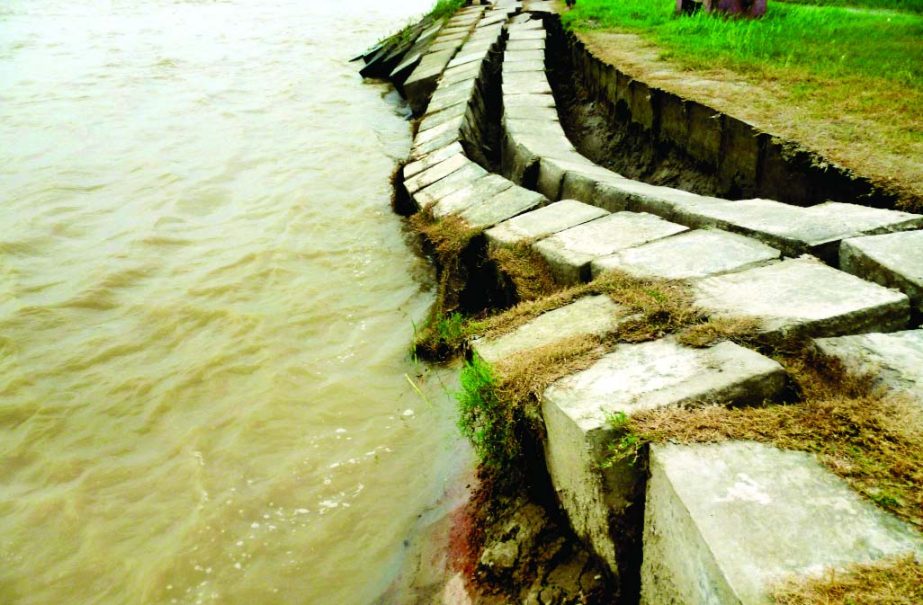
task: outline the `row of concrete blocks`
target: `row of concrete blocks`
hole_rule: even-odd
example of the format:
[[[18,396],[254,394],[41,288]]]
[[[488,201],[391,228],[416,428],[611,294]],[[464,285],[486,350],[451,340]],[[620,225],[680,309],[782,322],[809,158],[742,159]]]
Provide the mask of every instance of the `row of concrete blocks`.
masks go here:
[[[509,17],[522,8],[519,3],[509,2],[486,12],[473,33],[439,78],[436,89],[429,102],[411,151],[411,162],[403,169],[404,185],[417,209],[426,208],[437,220],[452,215],[460,218],[473,228],[486,228],[534,208],[545,205],[549,202],[543,195],[519,186],[498,174],[491,174],[469,156],[464,146],[475,151],[487,113],[484,96],[485,70],[490,63],[489,54],[497,50],[505,22],[527,20],[528,14]]]
[[[617,213],[611,217],[595,219],[588,224],[553,237],[535,246],[548,260],[560,280],[569,283],[585,281],[602,270],[623,267],[622,258],[605,258],[629,246],[680,233],[688,228],[720,229],[724,235],[689,234],[677,244],[706,248],[709,242],[722,240],[732,247],[748,246],[740,239],[730,238],[726,232],[736,232],[762,242],[791,257],[809,253],[848,272],[907,293],[918,309],[923,309],[923,231],[903,232],[923,226],[923,215],[833,202],[805,208],[762,199],[731,201],[630,180],[593,163],[576,151],[561,128],[544,67],[546,34],[539,20],[530,24],[512,25],[503,66],[504,142],[502,152],[503,172],[512,180],[541,193],[549,199],[575,199]],[[750,263],[770,260],[772,251],[751,241]],[[681,264],[661,277],[679,278],[700,276],[700,272]],[[682,258],[684,253],[679,247],[672,256]],[[629,229],[634,225],[645,227],[637,230]]]
[[[427,39],[423,37],[432,32],[428,31],[421,35],[414,47],[405,57],[402,63],[391,73],[391,81],[399,83],[403,81],[402,90],[414,113],[418,115],[424,110],[428,99],[434,91],[437,79],[465,42],[484,13],[484,8],[478,5],[462,9],[443,25],[439,27],[436,34]],[[412,70],[404,81],[402,76],[408,70]]]
[[[719,601],[756,602],[775,578],[921,548],[909,529],[868,506],[804,455],[780,452],[752,444],[730,444],[708,448],[654,447],[648,494],[645,598],[647,602],[704,602],[718,594]],[[616,411],[707,401],[734,403],[772,399],[784,383],[784,374],[775,362],[728,342],[706,349],[689,349],[669,340],[620,347],[589,369],[553,385],[542,399],[548,434],[547,463],[562,502],[576,530],[616,572],[626,545],[612,528],[639,507],[633,469],[613,467],[601,475],[597,468],[608,430],[600,400]],[[459,215],[473,226],[488,227],[487,237],[494,245],[553,236],[606,218],[623,237],[634,238],[639,229],[664,227],[664,219],[635,212],[613,213],[572,199],[548,205],[545,196],[527,191],[469,161],[460,145],[484,109],[478,86],[484,58],[450,65],[443,75],[414,146],[414,162],[405,168],[405,184],[420,206],[430,207],[436,216]],[[835,334],[868,329],[897,329],[907,324],[907,298],[805,258],[764,266],[780,255],[778,251],[734,234],[667,226],[673,232],[649,243],[668,242],[659,252],[668,252],[685,236],[684,259],[712,250],[711,269],[693,264],[698,302],[716,313],[761,315],[768,333]],[[475,351],[493,361],[536,345],[536,339],[613,330],[624,317],[608,298],[593,297],[544,315],[497,343],[476,343]],[[788,537],[800,534],[816,512],[851,529],[837,534],[826,524],[814,534],[832,545],[821,554],[803,546],[780,564],[746,538],[752,531],[707,526],[717,512],[748,521],[769,534],[784,520]],[[797,514],[787,510],[808,486],[827,489],[812,509],[798,509],[796,523],[778,516]],[[645,249],[644,237],[618,249],[642,265],[643,258],[660,259],[658,250]],[[770,473],[772,469],[787,468],[802,481],[795,486]],[[511,42],[530,39],[513,31],[535,31],[535,23],[511,28]],[[725,258],[732,243],[742,248],[744,261]],[[713,485],[707,501],[696,501],[698,485]],[[576,240],[594,237],[589,231],[568,236]],[[692,479],[686,494],[678,481]],[[701,478],[681,466],[690,462]],[[726,492],[719,500],[713,497],[723,485]]]
[[[616,576],[632,572],[632,559],[642,552],[642,601],[646,603],[766,603],[772,590],[787,578],[805,578],[855,563],[868,563],[892,556],[923,553],[923,539],[912,528],[877,509],[820,466],[813,456],[752,443],[732,442],[719,445],[653,445],[649,455],[649,477],[628,460],[605,464],[618,435],[609,418],[660,408],[711,404],[730,405],[761,404],[778,398],[786,385],[786,373],[776,361],[727,341],[705,349],[688,348],[669,338],[647,343],[621,345],[587,369],[557,381],[544,392],[541,404],[546,433],[545,462],[558,497],[576,533],[588,543]],[[912,399],[911,405],[923,406],[923,330],[815,339],[818,353],[838,359],[851,371],[876,374],[883,388]],[[493,365],[576,336],[611,334],[629,315],[607,296],[590,296],[544,314],[503,337],[472,342],[473,352]]]

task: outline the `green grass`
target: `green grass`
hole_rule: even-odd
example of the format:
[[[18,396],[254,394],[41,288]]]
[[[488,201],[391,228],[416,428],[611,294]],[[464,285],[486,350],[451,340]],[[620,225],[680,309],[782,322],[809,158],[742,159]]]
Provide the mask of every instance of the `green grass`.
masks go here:
[[[461,432],[472,444],[482,464],[496,470],[512,470],[512,463],[519,457],[520,448],[516,433],[516,420],[513,416],[515,412],[513,407],[501,402],[497,394],[497,380],[490,365],[475,355],[470,361],[466,362],[460,376],[461,389],[456,395],[459,412],[458,426]]]
[[[780,0],[784,2],[794,4],[802,4],[822,6],[831,6],[848,7],[864,9],[905,11],[908,12],[923,13],[923,0]]]
[[[703,13],[685,17],[675,16],[673,3],[663,0],[580,0],[575,9],[562,15],[564,22],[577,29],[616,29],[641,33],[663,47],[668,57],[696,68],[725,67],[738,70],[759,69],[802,69],[812,74],[833,78],[856,76],[887,80],[918,89],[923,88],[923,16],[909,13],[858,12],[835,6],[810,6],[770,1],[767,16],[759,20],[727,19]]]
[[[438,0],[430,13],[430,15],[437,19],[448,18],[452,16],[455,12],[466,4],[465,0]]]

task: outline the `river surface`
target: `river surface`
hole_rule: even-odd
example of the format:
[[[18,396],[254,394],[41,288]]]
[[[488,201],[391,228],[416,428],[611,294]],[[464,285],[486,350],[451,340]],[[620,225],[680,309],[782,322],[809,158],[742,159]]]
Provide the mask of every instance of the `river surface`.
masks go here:
[[[429,7],[431,0],[216,0],[3,0],[0,4],[0,604],[166,603],[369,603],[385,592],[401,565],[418,516],[433,506],[470,456],[457,437],[445,375],[426,373],[407,356],[412,332],[431,302],[425,263],[415,258],[389,205],[389,173],[410,146],[410,131],[400,99],[384,84],[362,82],[349,58]]]

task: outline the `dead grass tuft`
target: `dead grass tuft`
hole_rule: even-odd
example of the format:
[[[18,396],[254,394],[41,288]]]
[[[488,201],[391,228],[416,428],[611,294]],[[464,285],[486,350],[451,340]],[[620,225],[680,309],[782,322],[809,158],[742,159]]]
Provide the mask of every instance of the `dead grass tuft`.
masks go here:
[[[489,257],[496,265],[501,277],[509,280],[519,301],[529,301],[536,300],[549,295],[561,289],[554,279],[544,258],[533,250],[530,242],[520,242],[511,247],[501,246],[491,246],[488,252]]]
[[[699,323],[688,326],[678,334],[678,341],[684,345],[697,348],[703,348],[712,346],[722,341],[732,341],[738,344],[751,344],[756,340],[761,328],[761,322],[756,318],[718,317],[709,319],[703,323]]]
[[[468,334],[463,316],[455,312],[459,305],[459,293],[464,289],[467,278],[462,258],[472,241],[484,231],[471,227],[459,217],[451,216],[438,220],[427,210],[422,210],[409,218],[410,227],[424,238],[425,243],[430,247],[435,258],[437,267],[437,286],[436,299],[426,323],[416,331],[413,347],[416,353],[424,358],[434,360],[444,359],[459,352]]]
[[[536,406],[546,388],[559,379],[587,368],[604,355],[611,344],[601,337],[580,336],[513,356],[495,365],[495,373],[498,380],[496,390],[499,399],[507,404],[527,411],[526,416],[530,418],[537,418]]]
[[[780,605],[849,605],[866,604],[887,605],[915,605],[923,602],[923,564],[908,556],[869,565],[854,565],[841,572],[830,570],[823,577],[806,581],[799,579],[789,580],[773,594],[774,602]]]
[[[731,440],[750,440],[770,444],[783,449],[812,452],[830,470],[847,481],[856,490],[880,506],[918,527],[923,527],[923,425],[907,426],[907,418],[920,418],[910,412],[913,403],[904,398],[889,396],[876,387],[871,377],[851,375],[835,364],[823,361],[806,352],[798,356],[779,359],[795,382],[800,395],[799,404],[729,409],[719,405],[695,409],[670,408],[641,413],[628,419],[623,430],[639,437],[642,442],[704,443]]]

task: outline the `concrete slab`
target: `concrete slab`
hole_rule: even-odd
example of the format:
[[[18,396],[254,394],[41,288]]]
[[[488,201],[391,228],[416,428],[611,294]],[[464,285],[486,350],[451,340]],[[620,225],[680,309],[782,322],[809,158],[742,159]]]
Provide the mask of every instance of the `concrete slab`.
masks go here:
[[[591,267],[593,277],[611,271],[617,271],[641,278],[682,279],[693,279],[739,271],[767,264],[781,258],[779,251],[753,239],[719,230],[694,230],[616,253],[593,261]]]
[[[537,189],[553,200],[564,197],[565,178],[571,173],[569,192],[574,196],[585,196],[581,201],[594,202],[592,196],[587,197],[575,183],[585,183],[584,188],[590,188],[601,182],[620,181],[624,178],[599,166],[577,152],[558,124],[554,124],[555,128],[554,135],[546,137],[539,141],[540,146],[531,148],[541,157],[538,178]]]
[[[435,42],[429,47],[428,52],[434,52],[449,51],[456,52],[461,46],[461,41],[456,41],[446,40],[448,41]]]
[[[404,184],[408,192],[412,194],[423,188],[428,186],[455,172],[471,162],[462,152],[457,154],[437,164],[410,178],[405,179]]]
[[[842,270],[888,287],[896,288],[908,295],[917,312],[923,313],[923,231],[908,231],[908,232],[869,236],[843,240],[840,250],[840,266]]]
[[[642,567],[642,603],[735,603],[753,605],[769,603],[772,589],[788,578],[819,577],[828,569],[842,569],[852,564],[866,564],[892,556],[908,554],[923,555],[923,541],[910,527],[880,510],[849,488],[843,481],[822,467],[812,454],[781,450],[751,442],[684,446],[671,444],[652,446],[644,532],[644,559]]]
[[[457,67],[470,63],[483,61],[486,57],[489,51],[486,47],[480,50],[464,48],[448,65],[450,67]]]
[[[468,103],[473,95],[475,88],[475,82],[472,80],[466,80],[444,88],[439,88],[434,94],[427,107],[427,112],[435,112],[460,103]]]
[[[543,105],[541,106],[515,105],[505,109],[503,121],[505,130],[516,133],[517,132],[545,129],[555,133],[560,126],[556,124],[558,120],[558,114],[556,108]]]
[[[518,61],[516,62],[508,63],[504,65],[504,73],[507,74],[521,72],[540,71],[544,71],[545,67],[543,62],[539,61]]]
[[[595,259],[610,255],[621,250],[680,233],[688,229],[646,213],[618,212],[566,230],[544,239],[535,244],[534,249],[546,259],[556,279],[565,284],[572,284],[590,280],[590,263]]]
[[[403,172],[404,179],[410,178],[439,163],[459,153],[463,153],[463,149],[460,144],[456,142],[433,152],[421,159],[410,163],[405,166]]]
[[[622,179],[605,182],[601,181],[597,183],[595,194],[595,205],[614,211],[625,209],[637,212],[647,212],[675,222],[689,224],[687,214],[702,205],[728,203],[728,200],[704,196],[673,188],[652,185],[629,179]]]
[[[909,320],[909,302],[906,296],[827,266],[815,259],[805,257],[731,274],[705,278],[694,282],[693,287],[697,304],[715,315],[753,317],[761,320],[766,337],[772,340],[790,337],[832,336],[873,331],[891,331],[905,328]]]
[[[459,83],[474,80],[480,75],[483,64],[475,62],[463,65],[450,71],[446,70],[443,74],[438,86],[441,87],[447,87]]]
[[[542,94],[518,94],[504,95],[503,99],[504,107],[506,108],[526,106],[529,107],[555,107],[554,99],[551,94],[544,93]]]
[[[506,45],[506,50],[517,51],[525,50],[528,51],[545,51],[545,39],[539,39],[528,40],[518,39],[514,40],[512,38]]]
[[[464,120],[464,116],[459,116],[446,121],[439,125],[428,130],[419,132],[414,139],[414,146],[417,147],[436,139],[447,133],[452,133],[457,134]]]
[[[469,185],[488,174],[486,170],[474,163],[469,163],[450,175],[415,193],[411,196],[418,207],[425,208],[440,201],[444,197]]]
[[[889,390],[908,394],[923,405],[923,329],[884,334],[875,333],[816,339],[813,344],[822,356],[839,360],[848,371],[861,375],[866,374],[875,376],[878,382]]]
[[[602,184],[611,183],[619,184],[627,180],[620,175],[599,166],[595,166],[591,171],[584,167],[566,170],[560,185],[560,197],[572,198],[602,207],[604,204],[600,202],[600,196],[598,192]],[[614,207],[618,210],[626,209],[625,205],[620,206],[616,204],[606,204],[607,206]]]
[[[563,200],[521,215],[498,225],[485,233],[489,245],[510,246],[517,243],[543,238],[564,230],[608,215],[607,211],[573,200]]]
[[[518,40],[545,40],[546,36],[546,32],[541,29],[530,29],[514,28],[510,28],[509,40],[513,41]]]
[[[415,141],[411,153],[411,159],[415,160],[423,157],[441,148],[461,140],[460,132],[460,128],[441,130],[439,135],[427,138],[422,142]]]
[[[776,397],[785,386],[785,374],[778,362],[727,341],[706,349],[686,348],[669,338],[640,344],[622,345],[589,368],[556,382],[542,396],[542,411],[547,431],[546,460],[555,491],[575,530],[618,575],[620,558],[637,546],[626,529],[642,520],[637,517],[643,496],[640,492],[641,469],[624,461],[603,469],[600,464],[608,457],[608,447],[616,437],[607,418],[616,413],[631,415],[644,410],[709,402],[728,404],[756,403]]]
[[[532,74],[540,74],[543,72],[517,72],[513,74],[504,74],[502,89],[504,97],[509,95],[534,94],[551,94],[552,90],[547,80],[543,77],[532,77]],[[521,76],[527,75],[530,77],[522,78],[513,78],[513,76]]]
[[[504,64],[508,62],[525,61],[540,61],[544,63],[545,57],[544,51],[531,51],[507,50],[504,54]]]
[[[408,102],[416,115],[422,114],[426,108],[428,99],[436,88],[437,80],[455,54],[455,49],[449,49],[426,54],[404,83],[403,90]]]
[[[547,203],[547,199],[540,194],[514,185],[514,186],[479,204],[475,205],[460,213],[461,217],[470,225],[477,228],[484,228],[492,226]]]
[[[495,174],[488,174],[443,197],[432,206],[433,215],[438,218],[462,212],[473,206],[486,202],[514,185],[511,181]]]
[[[793,206],[770,200],[754,199],[693,207],[685,212],[681,210],[675,220],[694,226],[711,226],[738,232],[758,238],[792,256],[810,253],[830,263],[837,263],[840,240],[864,234],[875,234],[923,227],[923,216],[895,211],[831,202],[808,208]]]
[[[477,339],[471,343],[472,351],[492,365],[516,355],[542,347],[551,346],[569,339],[584,336],[602,336],[614,332],[627,315],[625,308],[614,303],[610,297],[602,295],[584,297],[570,304],[543,314],[509,333],[494,339]]]
[[[558,9],[555,2],[539,0],[524,0],[523,5],[523,10],[532,13],[536,13],[552,15],[557,13]]]
[[[459,119],[464,117],[467,110],[466,106],[462,104],[457,104],[436,112],[429,112],[420,123],[418,131],[421,133],[446,123],[453,120]]]

